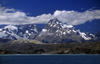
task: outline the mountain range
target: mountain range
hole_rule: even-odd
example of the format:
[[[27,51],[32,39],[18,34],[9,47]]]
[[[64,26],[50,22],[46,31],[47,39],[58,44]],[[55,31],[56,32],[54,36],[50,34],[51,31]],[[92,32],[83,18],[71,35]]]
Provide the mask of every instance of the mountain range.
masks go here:
[[[34,39],[37,35],[38,34],[41,32],[41,27],[40,29],[37,25],[33,24],[28,24],[24,25],[10,25],[3,27],[5,28],[0,29],[0,37],[3,38],[7,38],[16,40],[17,39]]]
[[[71,43],[69,42],[73,43],[71,42],[77,43],[81,43],[89,41],[99,41],[100,37],[99,34],[100,36],[100,32],[96,33],[98,34],[94,34],[87,32],[89,33],[81,32],[81,30],[76,30],[74,26],[70,25],[67,24],[60,21],[56,18],[52,19],[44,26],[44,28],[39,27],[35,24],[31,24],[17,25],[8,25],[0,29],[0,38],[7,39],[11,39],[15,40],[22,39],[33,39],[44,42],[45,43]]]

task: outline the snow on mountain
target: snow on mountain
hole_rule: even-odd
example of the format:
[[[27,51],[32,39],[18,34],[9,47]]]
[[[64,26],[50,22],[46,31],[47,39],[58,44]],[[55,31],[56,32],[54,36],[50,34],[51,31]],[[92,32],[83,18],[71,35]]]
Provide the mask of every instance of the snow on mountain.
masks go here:
[[[4,38],[17,39],[34,39],[41,30],[37,25],[33,24],[28,24],[24,25],[10,25],[3,27],[5,28],[0,29],[0,38]]]
[[[3,30],[1,29],[0,29],[1,32]]]
[[[75,30],[73,26],[71,25],[70,25],[63,23],[56,18],[52,19],[45,25],[45,26],[42,30],[40,34],[36,37],[36,39],[44,42],[50,42],[48,43],[52,42],[51,43],[57,42],[55,43],[64,42],[78,42],[87,41],[92,39],[92,37],[95,37],[93,35],[89,34],[88,35],[85,33],[78,30]]]
[[[63,23],[60,21],[59,22],[57,18],[55,18],[51,20],[48,22],[48,25],[50,25],[50,27],[56,27],[58,25],[60,26],[57,28],[61,28],[59,27],[64,28],[72,28],[73,26],[72,25],[68,25]]]
[[[6,32],[0,32],[0,38],[5,37],[3,36],[7,36],[8,35],[4,33]]]
[[[62,28],[72,28],[74,26],[70,25],[64,24],[63,23]]]
[[[82,32],[79,30],[76,31],[80,34],[81,38],[82,37],[86,40],[90,40],[93,39],[85,34],[87,33]]]
[[[15,30],[19,29],[17,27],[12,25],[7,25],[9,26],[5,26],[4,29]]]
[[[46,29],[42,29],[41,33],[38,35],[40,36],[46,32],[48,31]]]
[[[59,32],[61,34],[68,34],[66,33],[70,34],[72,32],[77,32],[73,29],[75,28],[71,25],[69,25],[62,23],[60,20],[59,22],[57,18],[55,18],[53,19],[48,22],[48,24],[46,24],[46,25],[40,34],[42,33],[49,32],[49,33],[56,32],[56,33]]]

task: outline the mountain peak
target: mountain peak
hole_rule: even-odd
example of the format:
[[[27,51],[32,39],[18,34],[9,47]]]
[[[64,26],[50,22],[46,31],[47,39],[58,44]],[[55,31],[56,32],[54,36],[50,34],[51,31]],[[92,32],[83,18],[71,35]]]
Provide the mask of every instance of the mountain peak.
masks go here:
[[[47,23],[50,24],[58,24],[63,22],[60,21],[56,18],[52,19]]]
[[[51,19],[45,26],[44,29],[46,29],[52,32],[52,31],[56,31],[56,30],[61,28],[61,24],[64,24],[56,18],[53,18],[55,19]]]
[[[81,43],[92,39],[93,37],[93,36],[89,34],[88,36],[86,33],[82,32],[79,30],[75,30],[74,27],[75,26],[69,25],[60,21],[56,18],[53,19],[51,19],[45,26],[42,30],[40,34],[36,37],[36,39],[46,43],[54,43],[54,42],[58,43],[62,42],[63,43],[70,42],[74,42]]]
[[[60,21],[56,18],[52,19],[48,22],[46,26],[59,28],[69,28],[67,29],[72,28],[74,27],[71,25],[69,25]]]

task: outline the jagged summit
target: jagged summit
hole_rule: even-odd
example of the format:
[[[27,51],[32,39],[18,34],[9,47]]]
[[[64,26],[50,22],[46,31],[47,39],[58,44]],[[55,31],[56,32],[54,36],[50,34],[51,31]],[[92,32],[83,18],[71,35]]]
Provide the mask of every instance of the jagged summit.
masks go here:
[[[56,18],[52,19],[47,23],[50,24],[58,24],[63,22],[60,21]]]
[[[56,18],[53,18],[55,19],[51,19],[45,26],[44,29],[57,28],[55,29],[67,28],[73,28],[73,26],[71,25],[69,25],[60,21]]]
[[[48,29],[46,30],[53,32],[56,30],[61,28],[61,25],[59,25],[63,23],[61,22],[56,18],[53,18],[55,19],[51,19],[45,26],[44,29]]]

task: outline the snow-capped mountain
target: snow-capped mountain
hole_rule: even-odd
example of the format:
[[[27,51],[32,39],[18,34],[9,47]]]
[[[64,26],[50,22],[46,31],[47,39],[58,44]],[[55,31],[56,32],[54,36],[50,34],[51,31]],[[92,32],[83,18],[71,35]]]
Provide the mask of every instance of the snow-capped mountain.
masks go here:
[[[79,30],[75,30],[73,26],[71,25],[70,25],[63,23],[56,18],[55,18],[51,20],[45,25],[45,26],[42,30],[40,34],[36,37],[37,40],[48,43],[63,43],[72,42],[76,42],[80,43],[94,39],[95,36],[92,34],[91,33],[87,34],[83,32],[82,32]]]
[[[100,38],[98,37],[98,33],[96,36],[91,33],[88,33],[82,32],[79,30],[75,30],[74,26],[66,24],[67,23],[63,23],[56,18],[52,19],[45,25],[43,29],[39,28],[36,24],[32,24],[18,25],[10,25],[3,27],[5,28],[0,29],[0,38],[15,39],[35,39],[43,42],[50,43],[62,43],[75,42],[80,43],[90,41],[99,40]]]
[[[17,39],[34,39],[37,35],[37,33],[38,35],[41,30],[37,25],[33,24],[27,24],[25,25],[10,25],[3,27],[5,28],[0,29],[0,38],[4,38]]]

